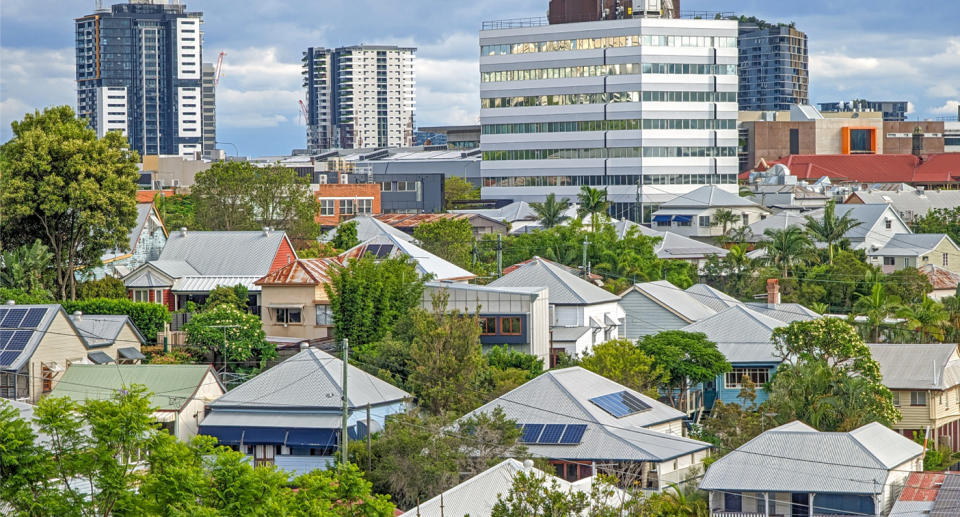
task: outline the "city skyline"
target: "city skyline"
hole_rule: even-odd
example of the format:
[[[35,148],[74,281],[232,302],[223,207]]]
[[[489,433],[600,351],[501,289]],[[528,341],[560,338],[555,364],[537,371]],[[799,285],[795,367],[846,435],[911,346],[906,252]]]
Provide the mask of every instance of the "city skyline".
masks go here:
[[[417,46],[417,126],[477,123],[479,111],[478,31],[483,20],[544,15],[547,0],[494,1],[449,5],[419,2],[402,11],[385,11],[382,4],[370,1],[334,2],[322,6],[275,2],[238,9],[222,0],[185,1],[189,10],[204,11],[205,53],[209,56],[225,50],[224,75],[217,92],[218,138],[228,154],[254,155],[279,154],[305,146],[306,123],[298,116],[298,100],[306,98],[300,75],[300,55],[305,46],[335,46],[366,44]],[[727,1],[685,0],[683,10],[724,10],[777,22],[793,22],[808,35],[810,51],[810,100],[812,104],[862,97],[874,100],[909,100],[913,107],[908,119],[955,116],[960,92],[960,38],[950,24],[960,16],[960,6],[943,1],[907,7],[891,2],[849,2],[837,8],[824,1],[792,6],[790,13],[758,1]],[[6,65],[0,80],[0,141],[10,138],[9,122],[36,108],[61,104],[76,106],[72,20],[91,11],[93,2],[54,2],[13,0],[4,2],[0,35],[0,57]],[[62,23],[50,23],[50,11],[62,13]]]

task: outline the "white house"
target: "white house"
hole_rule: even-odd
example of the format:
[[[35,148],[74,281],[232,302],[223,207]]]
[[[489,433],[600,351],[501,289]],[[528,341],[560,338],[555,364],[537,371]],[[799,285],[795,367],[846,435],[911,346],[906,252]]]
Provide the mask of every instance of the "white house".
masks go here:
[[[768,215],[770,211],[752,200],[727,191],[715,186],[711,185],[701,187],[687,194],[678,196],[660,205],[659,209],[653,212],[653,226],[655,230],[664,231],[668,230],[684,236],[715,237],[722,235],[724,227],[716,225],[715,215],[718,210],[730,210],[739,220],[727,228],[745,226],[755,223]]]

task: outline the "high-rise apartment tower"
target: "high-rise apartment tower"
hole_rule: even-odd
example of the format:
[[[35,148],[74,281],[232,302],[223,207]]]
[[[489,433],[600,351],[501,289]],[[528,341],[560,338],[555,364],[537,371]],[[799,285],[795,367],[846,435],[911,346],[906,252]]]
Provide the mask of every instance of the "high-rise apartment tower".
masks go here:
[[[787,111],[792,105],[809,103],[808,51],[806,34],[789,25],[770,25],[763,22],[742,22],[739,27],[739,108],[744,111]]]
[[[303,54],[303,84],[307,93],[307,148],[312,151],[334,148],[374,148],[412,146],[415,103],[415,79],[414,56],[416,49],[393,46],[361,45],[331,49],[310,47]]]

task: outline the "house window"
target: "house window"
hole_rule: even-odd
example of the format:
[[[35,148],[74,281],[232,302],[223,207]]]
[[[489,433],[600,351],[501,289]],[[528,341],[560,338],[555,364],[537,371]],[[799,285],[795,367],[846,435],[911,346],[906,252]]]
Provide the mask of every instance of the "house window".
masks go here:
[[[504,317],[500,319],[500,326],[501,334],[508,335],[520,335],[522,331],[521,326],[521,317]]]
[[[942,266],[946,267],[947,266],[949,265],[949,256],[947,253],[943,253],[942,256]]]
[[[711,226],[710,220],[710,216],[699,216],[698,221],[699,226],[702,227],[707,227]]]
[[[903,266],[906,267],[910,267],[910,261],[909,257],[904,257],[903,260]]]
[[[489,335],[496,334],[496,317],[480,317],[479,322],[482,335]]]
[[[340,200],[339,205],[340,215],[353,215],[355,212],[355,200],[350,199],[348,200]]]
[[[927,395],[925,391],[911,391],[911,406],[927,406]]]
[[[298,324],[302,322],[301,317],[301,310],[293,308],[275,308],[276,317],[275,319],[277,323],[285,323],[287,324],[294,323]]]
[[[358,205],[358,214],[372,214],[372,209],[373,199],[361,199],[357,201]]]
[[[669,227],[671,226],[671,222],[668,218],[668,220],[664,220],[656,221],[657,226],[665,227]]]
[[[747,226],[750,224],[749,219],[749,214],[745,213],[743,214],[742,215],[742,222],[743,226]]]
[[[54,375],[53,371],[45,364],[43,362],[41,365],[42,388],[42,392],[45,393],[52,391],[52,383]]]
[[[335,200],[329,199],[320,199],[320,216],[331,216],[335,215]]]
[[[163,291],[158,289],[153,290],[149,289],[134,289],[132,292],[134,302],[152,302],[162,304],[163,302]]]
[[[316,325],[320,325],[325,326],[333,325],[333,313],[330,305],[316,305]]]
[[[886,219],[885,222],[885,229],[892,229],[892,220],[888,219]]]
[[[883,257],[883,264],[889,266],[894,266],[895,264],[895,257]]]
[[[900,393],[896,391],[892,391],[893,400],[893,404],[895,407],[899,407],[901,403],[900,398]]]
[[[724,382],[725,388],[732,389],[738,389],[742,387],[742,381],[743,377],[748,377],[758,387],[768,382],[770,371],[766,368],[733,368],[733,370],[726,373]]]

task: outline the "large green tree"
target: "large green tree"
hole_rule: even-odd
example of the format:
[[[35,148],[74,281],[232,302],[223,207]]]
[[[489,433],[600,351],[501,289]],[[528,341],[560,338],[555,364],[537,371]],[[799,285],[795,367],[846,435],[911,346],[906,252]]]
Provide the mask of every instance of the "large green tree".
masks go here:
[[[224,303],[195,314],[184,327],[188,345],[203,353],[212,353],[216,364],[218,357],[225,367],[233,363],[256,360],[262,363],[277,356],[275,346],[266,341],[260,318],[255,315],[242,312],[234,305]]]
[[[52,262],[57,293],[60,299],[76,298],[76,269],[97,265],[106,249],[127,249],[129,232],[136,223],[137,153],[129,151],[126,139],[118,132],[111,132],[99,140],[85,120],[77,118],[69,106],[59,106],[25,115],[24,119],[11,124],[14,137],[0,147],[0,205],[4,208],[0,221],[0,248],[8,248],[41,240],[54,256]]]
[[[601,222],[600,220],[606,215],[609,205],[606,189],[596,189],[583,184],[578,195],[578,215],[582,220],[585,216],[589,215],[591,219],[591,232],[595,233]]]
[[[888,292],[893,295],[898,297],[902,303],[909,305],[918,304],[922,302],[933,289],[928,277],[922,273],[916,267],[905,267],[905,268],[895,271],[882,278]]]
[[[439,220],[418,225],[415,230],[413,235],[423,249],[441,258],[464,268],[471,266],[474,243],[473,229],[468,219],[439,219]]]
[[[558,201],[556,197],[555,193],[549,193],[544,202],[536,202],[529,204],[536,214],[542,227],[549,229],[562,223],[569,217],[564,214],[570,208],[570,202],[566,197]]]
[[[712,380],[722,373],[729,371],[731,367],[722,353],[717,348],[716,344],[708,340],[704,333],[693,333],[677,330],[670,330],[644,336],[637,341],[637,348],[646,355],[653,358],[653,366],[668,374],[667,394],[672,406],[679,408],[688,389],[698,384]]]
[[[843,239],[846,233],[863,223],[852,217],[852,211],[847,211],[841,216],[836,216],[836,204],[835,200],[829,200],[824,208],[823,217],[819,219],[811,216],[806,216],[806,228],[810,235],[816,240],[827,244],[829,263],[832,264],[834,259],[834,250],[837,243]]]
[[[915,332],[915,340],[924,344],[930,340],[943,341],[945,337],[946,329],[950,321],[950,315],[941,303],[925,296],[920,303],[900,307],[896,314],[905,320],[902,325],[906,328]]]
[[[657,388],[670,380],[668,374],[662,367],[654,365],[654,359],[646,354],[632,341],[625,339],[617,339],[594,346],[590,352],[584,355],[580,362],[582,367],[604,377],[634,390],[657,397]]]
[[[868,335],[870,340],[875,343],[880,342],[881,334],[881,327],[886,324],[885,320],[895,314],[901,307],[899,298],[893,295],[888,295],[882,283],[877,282],[872,285],[870,295],[861,295],[854,306],[854,313],[867,317]]]
[[[336,227],[334,236],[330,243],[336,250],[344,251],[352,248],[360,244],[358,237],[357,225],[357,221],[348,221],[340,224]]]
[[[765,239],[759,243],[759,247],[765,251],[767,260],[772,266],[781,270],[784,277],[788,277],[790,268],[802,263],[812,255],[813,245],[811,241],[801,228],[795,226],[784,229],[767,228],[764,232]]]
[[[449,210],[460,208],[464,208],[463,204],[453,202],[460,201],[467,201],[478,200],[481,198],[480,193],[480,189],[465,179],[458,176],[451,175],[446,177],[444,181],[444,209]]]

